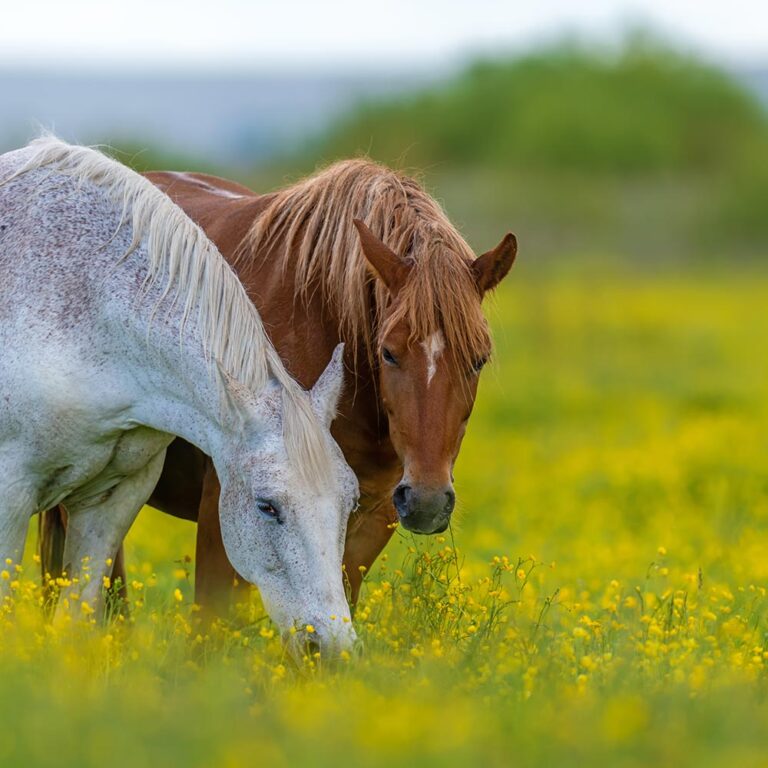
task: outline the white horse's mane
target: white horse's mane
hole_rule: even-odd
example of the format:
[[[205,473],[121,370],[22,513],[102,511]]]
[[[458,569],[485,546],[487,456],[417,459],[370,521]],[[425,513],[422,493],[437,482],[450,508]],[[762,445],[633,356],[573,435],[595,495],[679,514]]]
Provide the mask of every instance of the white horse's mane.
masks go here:
[[[161,296],[183,304],[183,322],[197,309],[201,340],[207,357],[218,362],[223,372],[257,396],[272,376],[283,388],[283,434],[287,451],[307,480],[316,485],[329,475],[330,461],[321,426],[311,408],[309,398],[287,372],[267,336],[258,312],[235,274],[202,229],[195,223],[167,196],[142,176],[94,148],[69,144],[50,134],[46,134],[28,144],[31,155],[21,168],[2,184],[30,171],[45,168],[100,187],[122,208],[121,221],[130,220],[134,237],[129,252],[146,239],[148,258],[147,286],[151,288],[163,275],[167,280]]]

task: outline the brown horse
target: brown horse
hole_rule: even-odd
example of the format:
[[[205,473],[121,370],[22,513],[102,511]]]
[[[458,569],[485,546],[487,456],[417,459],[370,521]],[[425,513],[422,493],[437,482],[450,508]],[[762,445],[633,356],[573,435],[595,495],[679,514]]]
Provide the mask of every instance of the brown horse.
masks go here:
[[[455,500],[452,471],[474,402],[480,372],[491,352],[489,330],[481,310],[481,298],[505,277],[516,256],[516,239],[508,233],[497,247],[477,258],[438,205],[413,179],[367,160],[342,161],[282,191],[260,196],[240,184],[201,174],[154,172],[146,175],[196,221],[237,271],[287,369],[307,388],[316,380],[338,341],[345,341],[349,378],[332,431],[360,482],[360,506],[349,522],[344,561],[353,603],[357,597],[362,577],[389,540],[398,518],[405,529],[422,534],[439,533],[447,528]],[[196,449],[178,439],[169,447],[163,475],[149,504],[171,514],[198,522],[196,600],[210,609],[229,594],[235,574],[224,553],[218,519],[218,482],[209,460]],[[43,529],[55,528],[55,517]]]

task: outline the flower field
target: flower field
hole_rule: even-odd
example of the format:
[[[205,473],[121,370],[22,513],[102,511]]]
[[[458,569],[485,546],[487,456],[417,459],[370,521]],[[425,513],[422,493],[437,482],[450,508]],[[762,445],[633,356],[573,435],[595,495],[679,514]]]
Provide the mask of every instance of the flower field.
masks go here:
[[[0,574],[9,592],[0,621],[0,766],[173,766],[330,765],[373,766],[768,765],[768,354],[766,350],[768,278],[754,268],[655,273],[596,263],[579,269],[516,267],[489,310],[497,339],[494,363],[485,374],[456,472],[459,502],[451,532],[430,540],[399,531],[368,577],[354,621],[364,648],[332,669],[308,656],[300,668],[289,661],[255,596],[227,621],[206,629],[192,603],[194,527],[145,509],[128,539],[130,615],[100,626],[87,607],[73,603],[68,617],[54,625],[43,618],[32,537],[23,568],[7,563]]]

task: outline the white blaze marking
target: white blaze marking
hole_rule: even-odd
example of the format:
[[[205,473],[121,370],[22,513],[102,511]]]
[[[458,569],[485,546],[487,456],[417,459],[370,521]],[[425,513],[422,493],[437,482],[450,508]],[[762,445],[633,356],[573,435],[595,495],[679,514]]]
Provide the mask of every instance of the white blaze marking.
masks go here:
[[[426,340],[421,343],[427,357],[427,387],[436,373],[437,365],[437,361],[444,350],[445,346],[444,338],[441,331],[437,331]]]

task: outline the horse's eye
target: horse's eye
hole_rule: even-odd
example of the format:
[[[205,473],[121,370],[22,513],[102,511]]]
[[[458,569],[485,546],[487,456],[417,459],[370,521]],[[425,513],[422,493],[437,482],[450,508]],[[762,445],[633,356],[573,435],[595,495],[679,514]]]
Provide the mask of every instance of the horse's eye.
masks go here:
[[[480,358],[473,363],[471,372],[478,375],[487,362],[487,358]]]
[[[397,360],[391,352],[387,348],[382,348],[382,358],[388,365],[397,366],[398,364]]]
[[[256,505],[259,512],[265,517],[270,520],[282,523],[282,519],[279,511],[273,503],[263,500],[259,500]]]

